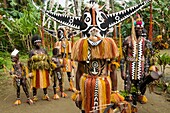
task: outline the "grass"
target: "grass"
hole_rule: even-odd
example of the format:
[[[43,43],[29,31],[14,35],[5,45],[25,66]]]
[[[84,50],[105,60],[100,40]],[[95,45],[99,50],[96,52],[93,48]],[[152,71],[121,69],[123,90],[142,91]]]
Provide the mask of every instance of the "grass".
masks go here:
[[[166,53],[170,55],[170,49],[163,49],[165,50],[160,50],[160,54],[162,54]]]

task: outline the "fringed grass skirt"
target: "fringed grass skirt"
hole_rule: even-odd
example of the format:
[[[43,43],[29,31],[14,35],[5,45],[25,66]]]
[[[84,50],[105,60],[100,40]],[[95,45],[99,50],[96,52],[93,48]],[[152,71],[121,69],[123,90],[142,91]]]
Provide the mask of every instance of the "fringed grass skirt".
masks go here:
[[[105,108],[106,108],[107,103],[108,104],[110,104],[111,88],[111,83],[110,76],[98,77],[100,76],[91,76],[87,74],[85,74],[81,77],[80,84],[82,99],[82,110],[85,110],[86,113],[90,113],[88,112],[93,111],[96,113],[103,113]]]

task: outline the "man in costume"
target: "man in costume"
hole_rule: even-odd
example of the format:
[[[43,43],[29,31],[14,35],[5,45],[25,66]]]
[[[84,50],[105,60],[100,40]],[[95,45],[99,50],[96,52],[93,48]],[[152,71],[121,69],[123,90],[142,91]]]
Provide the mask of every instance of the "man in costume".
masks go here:
[[[63,77],[61,69],[63,66],[60,62],[59,55],[59,48],[55,48],[53,49],[52,64],[51,62],[52,66],[52,70],[53,68],[52,73],[51,75],[53,79],[53,84],[54,82],[53,86],[54,94],[53,99],[59,99],[59,97],[56,92],[57,80],[58,78],[60,91],[61,93],[61,97],[65,97],[63,98],[67,97],[67,93],[66,95],[63,91],[63,80],[62,82]]]
[[[112,102],[116,105],[123,100],[122,95],[121,97],[117,91],[117,88],[116,64],[114,61],[118,55],[118,49],[113,39],[105,37],[108,29],[112,27],[118,23],[124,20],[133,14],[138,10],[142,8],[148,1],[148,0],[141,3],[140,4],[122,11],[110,14],[105,14],[102,10],[103,7],[99,7],[94,0],[90,0],[89,4],[85,8],[83,15],[80,17],[75,17],[66,15],[56,14],[52,12],[48,11],[41,10],[56,21],[62,24],[73,28],[78,29],[82,32],[83,38],[79,39],[74,45],[72,52],[72,59],[78,62],[78,67],[76,75],[76,92],[72,97],[76,104],[81,110],[83,113],[96,112],[103,113],[104,109]],[[126,107],[127,113],[130,107]],[[109,63],[110,65],[110,74],[109,71]],[[35,6],[38,8],[40,7]],[[127,105],[126,103],[123,104]]]
[[[43,88],[44,94],[43,98],[44,100],[48,100],[48,102],[50,98],[49,97],[47,93],[47,89],[50,84],[49,74],[50,66],[50,62],[49,57],[46,50],[42,48],[41,47],[41,37],[37,35],[34,35],[32,38],[32,44],[34,45],[34,49],[32,49],[29,53],[28,67],[30,72],[29,75],[32,80],[30,81],[32,81],[33,95],[33,100],[36,101],[38,100],[37,95],[37,89],[39,88]]]
[[[55,47],[59,47],[60,48],[59,50],[59,54],[60,58],[62,61],[63,67],[62,71],[65,72],[67,73],[65,74],[67,74],[70,87],[69,88],[70,91],[72,91],[76,88],[74,88],[73,75],[70,75],[73,73],[71,73],[73,68],[75,67],[74,63],[71,59],[71,55],[72,43],[70,37],[66,36],[68,35],[68,32],[66,31],[68,31],[66,26],[59,26],[58,30],[57,31],[57,35],[58,39],[60,40],[55,43]]]
[[[152,70],[149,70],[150,64],[150,59],[153,54],[154,54],[152,46],[150,41],[146,39],[146,32],[144,29],[144,23],[142,19],[138,13],[136,16],[135,22],[132,17],[132,29],[131,36],[126,37],[123,43],[123,54],[124,58],[121,61],[121,76],[124,81],[125,81],[124,88],[127,93],[132,95],[132,98],[129,97],[131,96],[127,96],[127,99],[130,100],[132,99],[132,107],[134,108],[132,112],[137,112],[137,107],[136,109],[137,101],[138,101],[142,103],[146,103],[147,102],[147,98],[144,95],[144,94],[146,90],[146,85],[154,80],[149,74],[150,73],[148,72],[153,70],[150,68]],[[152,75],[153,76],[160,76],[158,75],[159,74],[155,75],[156,73],[153,72]],[[124,64],[126,63],[126,68],[124,68]]]
[[[20,87],[21,85],[26,95],[27,99],[27,103],[29,104],[33,104],[33,102],[30,98],[28,90],[28,82],[26,76],[26,68],[23,63],[22,64],[19,60],[19,56],[18,52],[20,52],[16,49],[14,49],[14,50],[11,54],[11,59],[13,63],[13,71],[10,72],[10,73],[13,77],[13,82],[15,83],[13,83],[16,88],[17,94],[17,98],[14,104],[15,105],[19,105],[21,104],[20,95]]]

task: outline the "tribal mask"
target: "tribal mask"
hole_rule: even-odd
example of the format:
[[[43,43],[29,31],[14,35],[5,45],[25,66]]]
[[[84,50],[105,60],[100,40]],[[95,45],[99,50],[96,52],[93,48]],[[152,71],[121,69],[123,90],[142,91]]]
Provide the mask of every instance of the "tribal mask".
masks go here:
[[[91,1],[88,5],[88,7],[86,7],[82,16],[80,17],[69,16],[67,15],[55,13],[47,10],[41,10],[45,13],[50,17],[56,21],[64,25],[72,28],[81,30],[82,33],[84,38],[90,38],[90,36],[100,37],[100,39],[104,38],[109,28],[113,27],[113,26],[122,21],[126,19],[132,15],[147,4],[150,0],[147,0],[137,5],[121,11],[110,14],[107,14],[103,12],[101,8],[99,8],[98,4],[95,3],[97,2]],[[34,5],[36,4],[33,1]],[[40,8],[36,6],[36,7],[40,9]]]

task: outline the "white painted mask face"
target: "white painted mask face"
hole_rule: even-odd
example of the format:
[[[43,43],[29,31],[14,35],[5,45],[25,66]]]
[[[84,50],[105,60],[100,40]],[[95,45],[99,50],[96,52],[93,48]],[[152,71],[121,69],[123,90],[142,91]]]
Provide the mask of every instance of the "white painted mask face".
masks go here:
[[[103,39],[108,31],[108,29],[113,27],[115,25],[126,19],[132,15],[147,4],[150,0],[145,0],[145,1],[137,5],[121,11],[109,14],[105,14],[94,1],[89,1],[91,2],[88,8],[85,8],[83,15],[81,17],[75,16],[70,16],[61,14],[57,14],[53,12],[45,10],[42,11],[45,13],[54,20],[64,25],[75,29],[79,29],[82,33],[84,37],[84,38],[88,38],[92,36],[95,37],[99,37],[100,39],[94,39],[90,40],[94,42]]]

